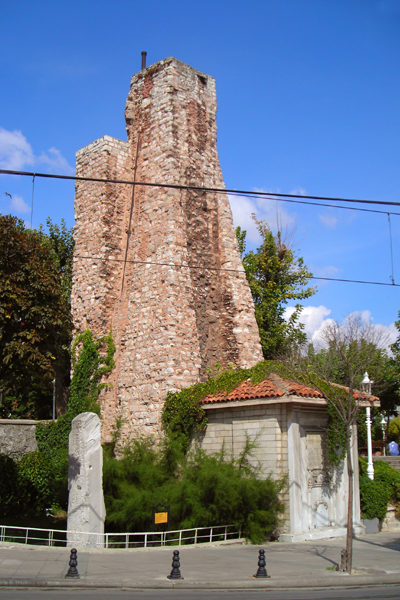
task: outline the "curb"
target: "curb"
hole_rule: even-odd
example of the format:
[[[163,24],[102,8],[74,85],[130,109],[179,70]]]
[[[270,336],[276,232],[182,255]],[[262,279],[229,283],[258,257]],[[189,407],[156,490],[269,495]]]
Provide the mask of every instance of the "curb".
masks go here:
[[[351,576],[342,574],[332,575],[322,578],[316,578],[311,581],[307,578],[294,578],[276,579],[272,577],[267,579],[253,579],[237,581],[198,581],[184,580],[172,581],[165,579],[146,581],[134,581],[126,580],[114,583],[106,580],[79,579],[73,580],[69,579],[46,580],[23,578],[0,578],[0,588],[10,587],[15,588],[58,588],[105,589],[224,589],[246,590],[256,589],[331,588],[338,587],[342,588],[400,584],[400,573],[392,574],[356,575]]]
[[[147,546],[148,547],[128,548],[89,548],[77,548],[79,557],[79,553],[93,554],[97,553],[99,554],[116,553],[127,554],[131,553],[162,552],[171,552],[172,546],[159,546],[155,547]],[[13,542],[0,542],[0,549],[23,550],[48,551],[54,550],[59,551],[69,552],[70,548],[66,546],[53,546],[29,544],[25,544]],[[185,550],[203,549],[214,548],[226,546],[245,546],[250,545],[245,538],[236,538],[232,540],[208,542],[203,542],[184,546]]]

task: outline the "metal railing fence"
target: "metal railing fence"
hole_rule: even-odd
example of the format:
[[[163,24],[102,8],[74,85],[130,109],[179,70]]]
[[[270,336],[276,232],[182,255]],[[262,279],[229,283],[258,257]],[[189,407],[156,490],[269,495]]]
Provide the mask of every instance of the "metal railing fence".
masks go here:
[[[32,528],[0,525],[0,542],[10,542],[26,544],[66,547],[68,542],[68,546],[107,548],[143,548],[170,545],[177,546],[210,542],[227,541],[241,538],[241,529],[231,525],[197,528],[160,532],[115,533],[75,532],[63,530]]]

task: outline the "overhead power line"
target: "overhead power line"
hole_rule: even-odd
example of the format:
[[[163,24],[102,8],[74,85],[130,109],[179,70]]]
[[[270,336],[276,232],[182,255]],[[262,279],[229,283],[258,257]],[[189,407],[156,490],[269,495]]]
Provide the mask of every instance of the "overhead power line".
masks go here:
[[[314,202],[310,201],[286,198],[276,198],[276,201],[286,202],[290,203],[308,205],[323,207],[335,208],[356,211],[389,215],[393,215],[400,216],[400,212],[386,211],[376,209],[362,208],[358,206],[357,207],[349,206],[343,206],[335,204],[330,204],[319,202]],[[243,194],[238,193],[237,196],[242,196]],[[275,199],[272,196],[271,199]],[[307,197],[306,195],[302,197]]]
[[[145,265],[167,267],[179,269],[190,269],[225,272],[234,273],[245,275],[245,271],[244,270],[215,267],[200,265],[169,263],[151,261],[129,260],[106,257],[98,257],[78,255],[74,255],[74,258],[84,259],[98,261],[118,262]],[[323,277],[312,276],[308,279],[353,283],[374,285],[396,287],[400,287],[400,284],[370,281]]]
[[[373,205],[390,206],[400,206],[400,202],[380,201],[376,200],[354,199],[334,197],[316,196],[305,194],[288,194],[271,192],[227,189],[225,188],[216,188],[190,185],[172,184],[114,179],[90,177],[60,175],[0,169],[0,174],[16,175],[66,180],[106,183],[130,185],[148,187],[157,187],[167,189],[186,190],[190,190],[202,192],[224,193],[241,196],[258,197],[307,204],[315,204],[310,202],[306,202],[304,199],[334,202],[357,203]],[[387,215],[387,211],[381,211],[351,207],[345,207],[337,205],[328,205],[320,203],[316,203],[317,206],[325,206],[337,208],[347,208],[353,210],[361,210],[375,212],[383,212]],[[392,212],[391,214],[400,215]]]
[[[393,280],[391,283],[381,282],[377,282],[361,280],[343,279],[338,278],[320,277],[313,276],[309,278],[311,279],[320,280],[333,281],[351,283],[366,284],[384,286],[396,287],[400,287],[400,284],[395,284]]]
[[[379,201],[360,199],[351,199],[343,198],[294,194],[239,190],[175,184],[163,184],[155,182],[145,182],[104,178],[60,175],[0,169],[0,174],[17,175],[32,177],[34,183],[35,177],[79,181],[130,185],[133,186],[156,187],[167,189],[185,190],[229,194],[239,196],[259,197],[296,203],[345,209],[388,214],[390,227],[390,214],[400,216],[400,213],[355,207],[343,206],[335,204],[327,204],[320,202],[310,202],[303,199],[338,202],[372,204],[386,206],[400,206],[400,202]],[[312,276],[310,279],[375,285],[400,287],[400,285],[394,283],[393,270],[393,255],[392,257],[392,270],[391,283],[356,280]],[[139,261],[125,261],[124,262],[175,267],[180,268],[196,268],[243,273],[244,272],[230,269],[221,269],[209,267],[199,267],[191,265],[178,265],[166,263],[158,263]],[[118,259],[96,259],[92,257],[80,257],[98,260],[120,260]]]

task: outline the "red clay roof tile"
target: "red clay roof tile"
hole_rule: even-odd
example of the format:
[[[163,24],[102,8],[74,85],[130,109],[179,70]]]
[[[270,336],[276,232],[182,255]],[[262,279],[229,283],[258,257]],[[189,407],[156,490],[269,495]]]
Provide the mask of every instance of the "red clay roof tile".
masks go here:
[[[322,393],[308,386],[292,381],[284,379],[276,374],[271,374],[269,378],[255,385],[249,380],[243,382],[237,387],[228,393],[224,391],[220,391],[214,395],[209,395],[202,399],[200,403],[205,404],[224,402],[232,402],[236,401],[260,398],[278,398],[284,396],[294,396],[312,398],[324,398]],[[370,399],[370,401],[380,400],[374,396],[368,397],[355,389],[353,396],[356,399]],[[345,386],[336,386],[340,388]]]
[[[214,395],[208,395],[200,402],[203,404],[222,402],[228,402],[259,398],[272,398],[281,397],[285,395],[295,395],[305,397],[323,398],[321,393],[307,386],[298,383],[282,379],[279,375],[272,374],[269,378],[255,385],[249,380],[243,382],[237,387],[229,393],[222,391]]]

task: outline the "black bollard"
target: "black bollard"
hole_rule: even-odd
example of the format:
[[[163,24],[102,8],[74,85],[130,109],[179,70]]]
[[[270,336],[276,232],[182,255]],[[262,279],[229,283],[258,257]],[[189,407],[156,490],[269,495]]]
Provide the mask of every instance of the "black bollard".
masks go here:
[[[166,577],[169,579],[183,579],[183,578],[180,571],[180,566],[179,551],[175,550],[173,554],[172,568],[171,572],[169,576]]]
[[[258,567],[257,573],[252,577],[259,578],[268,578],[270,577],[267,573],[266,567],[265,550],[260,548],[259,552]]]
[[[80,577],[77,569],[78,560],[77,562],[77,551],[74,547],[73,549],[71,549],[69,564],[69,568],[67,573],[65,577],[72,578],[78,578]]]

